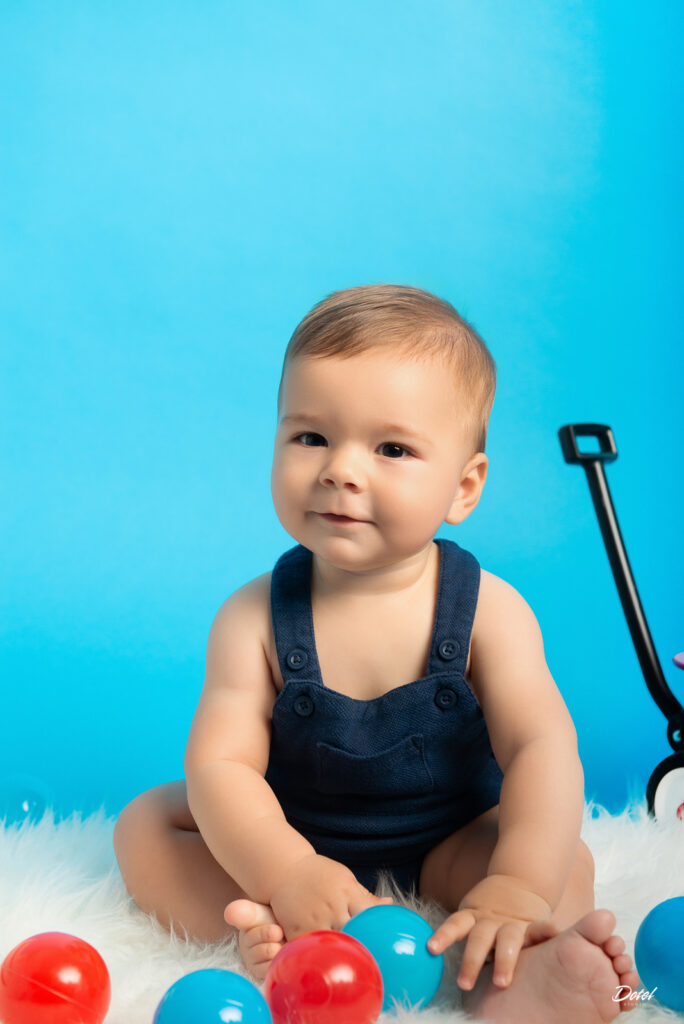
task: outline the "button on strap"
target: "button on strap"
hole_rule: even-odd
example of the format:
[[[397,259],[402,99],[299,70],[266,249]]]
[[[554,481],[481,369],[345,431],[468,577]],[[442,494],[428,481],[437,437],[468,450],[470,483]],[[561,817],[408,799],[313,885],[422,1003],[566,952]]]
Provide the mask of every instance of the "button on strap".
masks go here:
[[[438,653],[441,658],[446,661],[453,660],[460,652],[460,644],[455,638],[447,638],[439,644]]]
[[[289,668],[296,671],[302,668],[307,664],[308,656],[306,652],[298,648],[289,651],[286,657],[286,662]]]

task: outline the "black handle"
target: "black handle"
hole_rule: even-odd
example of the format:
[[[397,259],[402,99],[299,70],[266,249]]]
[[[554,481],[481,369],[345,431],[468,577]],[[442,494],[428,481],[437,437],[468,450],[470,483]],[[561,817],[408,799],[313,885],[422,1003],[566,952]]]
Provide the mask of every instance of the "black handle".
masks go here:
[[[650,632],[627,555],[605,473],[603,463],[617,459],[617,450],[612,432],[609,426],[587,423],[561,426],[558,433],[565,462],[582,465],[585,471],[608,557],[637,656],[649,691],[668,721],[681,714],[683,708],[666,683]],[[600,452],[580,453],[575,439],[579,436],[594,436],[599,440]],[[682,749],[670,739],[674,749]]]
[[[579,464],[596,461],[606,462],[613,461],[617,458],[617,449],[611,428],[605,425],[586,423],[564,425],[559,431],[559,437],[565,461],[572,464]],[[584,453],[579,450],[576,438],[579,436],[592,436],[598,439],[600,447],[600,452]]]

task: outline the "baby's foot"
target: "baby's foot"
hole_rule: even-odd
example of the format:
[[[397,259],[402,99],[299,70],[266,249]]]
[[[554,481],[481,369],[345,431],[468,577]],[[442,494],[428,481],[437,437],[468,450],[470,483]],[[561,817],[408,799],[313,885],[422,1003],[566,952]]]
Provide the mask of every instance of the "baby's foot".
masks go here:
[[[238,945],[246,968],[258,981],[263,981],[273,959],[281,949],[285,941],[283,930],[277,923],[270,906],[243,898],[230,902],[224,912],[225,921],[239,930]]]
[[[606,1024],[617,1016],[620,1011],[635,1008],[636,1002],[626,1000],[618,1002],[612,998],[626,994],[619,986],[638,987],[639,981],[630,958],[623,953],[624,941],[612,933],[615,923],[615,916],[608,910],[595,910],[584,916],[573,926],[544,941],[521,949],[511,985],[501,989],[492,983],[493,964],[484,964],[473,990],[463,992],[463,1006],[471,1016],[498,1024],[513,1024],[522,1020],[529,1024],[566,1024],[570,1019],[575,1024]]]

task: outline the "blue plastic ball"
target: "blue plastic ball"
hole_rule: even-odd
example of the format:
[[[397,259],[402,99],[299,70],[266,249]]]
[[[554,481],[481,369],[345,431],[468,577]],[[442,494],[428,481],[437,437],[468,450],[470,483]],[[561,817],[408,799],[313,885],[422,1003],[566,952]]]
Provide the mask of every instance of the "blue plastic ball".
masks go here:
[[[371,952],[381,971],[384,988],[383,1011],[392,1010],[396,1003],[408,1007],[427,1006],[434,997],[441,983],[444,967],[443,954],[433,954],[427,947],[427,942],[433,933],[433,928],[418,914],[404,907],[393,905],[378,905],[367,909],[351,918],[342,930],[358,940]]]
[[[665,900],[650,911],[639,927],[635,942],[635,965],[642,984],[649,990],[655,989],[653,998],[665,1006],[676,1011],[684,1011],[684,895]]]
[[[158,1005],[152,1024],[187,1024],[192,1021],[198,1024],[272,1024],[272,1018],[267,1003],[256,987],[247,979],[231,971],[222,969],[203,969],[185,975],[170,987]]]

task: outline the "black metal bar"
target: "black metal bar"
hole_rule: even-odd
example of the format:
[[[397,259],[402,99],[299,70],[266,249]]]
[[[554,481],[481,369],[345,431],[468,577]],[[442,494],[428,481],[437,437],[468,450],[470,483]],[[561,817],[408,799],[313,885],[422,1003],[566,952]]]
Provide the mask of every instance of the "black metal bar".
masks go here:
[[[562,427],[558,432],[566,462],[582,465],[585,470],[608,558],[635,649],[647,687],[657,705],[668,720],[681,711],[682,706],[668,686],[661,667],[640,599],[619,526],[603,465],[604,461],[612,461],[618,457],[612,432],[608,426],[593,424],[575,424]],[[594,436],[599,439],[601,451],[592,454],[579,452],[575,435]]]

